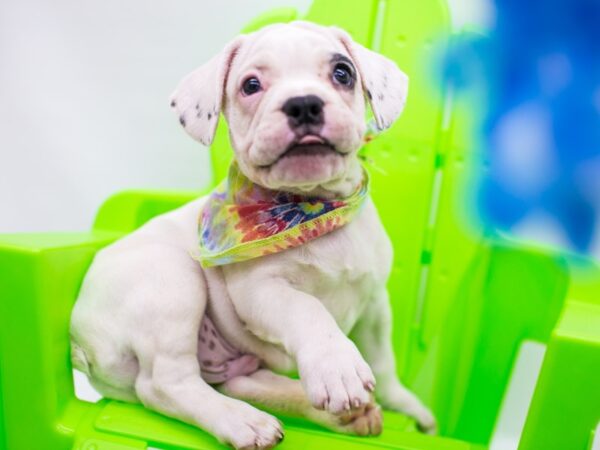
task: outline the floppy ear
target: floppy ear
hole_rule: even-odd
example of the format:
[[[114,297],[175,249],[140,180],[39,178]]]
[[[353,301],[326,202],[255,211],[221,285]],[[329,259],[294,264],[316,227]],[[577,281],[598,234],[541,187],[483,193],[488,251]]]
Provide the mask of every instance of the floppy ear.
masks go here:
[[[339,28],[331,27],[340,39],[354,62],[362,80],[362,86],[375,117],[378,129],[388,129],[398,117],[404,108],[408,91],[408,76],[400,70],[395,62],[353,41],[349,34]]]
[[[172,109],[178,114],[179,121],[189,135],[207,146],[212,143],[222,107],[225,88],[230,67],[235,56],[242,43],[243,37],[241,36],[231,42],[217,55],[185,77],[178,86],[170,99]]]

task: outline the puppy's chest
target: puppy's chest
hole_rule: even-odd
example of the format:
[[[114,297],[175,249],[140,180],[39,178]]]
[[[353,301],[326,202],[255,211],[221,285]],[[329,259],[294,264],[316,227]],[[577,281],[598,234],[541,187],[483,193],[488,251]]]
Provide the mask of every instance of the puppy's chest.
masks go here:
[[[378,288],[386,284],[391,258],[391,252],[386,236],[376,232],[358,221],[309,243],[300,250],[299,266],[295,278],[297,288],[312,295],[320,300],[333,316],[343,332],[349,332]]]

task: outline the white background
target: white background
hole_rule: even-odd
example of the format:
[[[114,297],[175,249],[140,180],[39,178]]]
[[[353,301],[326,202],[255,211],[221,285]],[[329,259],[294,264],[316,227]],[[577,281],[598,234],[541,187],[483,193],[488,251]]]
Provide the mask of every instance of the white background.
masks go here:
[[[82,230],[90,227],[97,207],[112,193],[128,188],[199,189],[209,180],[207,152],[185,134],[168,107],[168,96],[182,77],[216,53],[255,15],[276,6],[295,6],[302,11],[307,9],[310,0],[249,0],[149,2],[142,0],[7,0],[0,1],[0,232]],[[456,25],[485,22],[487,13],[485,0],[452,0],[451,7]]]

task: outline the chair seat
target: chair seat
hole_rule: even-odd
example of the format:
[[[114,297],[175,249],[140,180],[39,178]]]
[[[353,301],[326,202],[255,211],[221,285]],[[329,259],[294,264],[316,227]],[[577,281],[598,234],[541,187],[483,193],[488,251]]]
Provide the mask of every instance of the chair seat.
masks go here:
[[[76,438],[74,450],[90,450],[95,448],[105,450],[146,449],[147,447],[204,450],[213,450],[229,448],[219,443],[214,437],[194,427],[165,417],[146,409],[142,406],[110,400],[101,400],[96,405],[74,400],[77,404],[71,409],[84,418],[78,423],[78,433],[81,438]],[[363,438],[338,434],[318,427],[302,419],[284,418],[285,438],[278,448],[294,450],[304,449],[309,450],[362,450],[370,448],[374,449],[423,450],[477,450],[478,446],[452,439],[416,433],[414,421],[402,415],[385,411],[384,415],[385,431],[378,437]],[[65,421],[69,423],[69,418],[65,417]]]

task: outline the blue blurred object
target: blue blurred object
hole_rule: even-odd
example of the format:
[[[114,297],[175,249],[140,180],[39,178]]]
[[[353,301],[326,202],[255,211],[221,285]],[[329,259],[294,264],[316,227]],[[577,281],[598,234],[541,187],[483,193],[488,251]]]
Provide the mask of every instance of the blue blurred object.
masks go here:
[[[554,217],[560,223],[575,249],[585,252],[590,250],[596,227],[598,188],[589,183],[590,178],[600,178],[600,26],[600,0],[495,0],[496,22],[487,38],[464,35],[455,45],[445,64],[445,75],[454,86],[465,89],[482,82],[488,97],[481,129],[484,136],[484,153],[491,167],[480,189],[479,204],[484,220],[502,229],[509,229],[533,211],[541,211]]]

